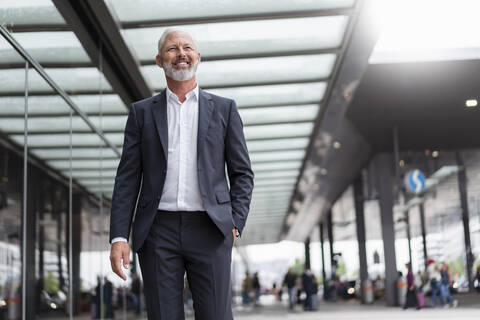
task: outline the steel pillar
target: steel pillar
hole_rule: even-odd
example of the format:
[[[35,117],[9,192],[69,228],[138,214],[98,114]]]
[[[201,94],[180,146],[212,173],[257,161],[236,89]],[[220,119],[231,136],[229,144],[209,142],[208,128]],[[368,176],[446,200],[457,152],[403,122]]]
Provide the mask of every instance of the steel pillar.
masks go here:
[[[424,205],[422,202],[419,206],[420,217],[421,227],[422,239],[423,245],[424,265],[426,271],[427,266],[427,262],[428,258],[427,249],[426,235],[426,231],[425,214]]]
[[[310,237],[308,237],[305,242],[305,270],[307,269],[311,269],[310,250]]]
[[[377,185],[379,196],[379,201],[381,221],[382,231],[382,237],[384,249],[385,273],[385,284],[386,302],[388,306],[392,306],[396,305],[396,282],[398,275],[396,264],[395,239],[393,212],[393,194],[392,189],[393,185],[392,176],[392,166],[393,160],[391,154],[381,153],[375,156],[374,160],[377,171]]]
[[[359,255],[360,275],[361,285],[362,303],[366,302],[365,301],[364,292],[363,288],[365,283],[368,279],[368,270],[366,250],[366,237],[365,230],[364,207],[363,187],[362,183],[361,174],[354,180],[353,186],[355,211],[356,219],[356,229],[358,245]]]
[[[334,260],[333,241],[333,228],[332,213],[331,209],[330,209],[327,214],[327,234],[329,243],[330,255],[331,275],[332,278],[336,273],[336,267],[334,264]]]
[[[462,219],[464,231],[464,235],[466,258],[466,272],[469,286],[469,290],[472,292],[474,289],[474,285],[472,277],[473,257],[470,238],[469,217],[468,201],[467,192],[467,186],[466,171],[463,158],[463,154],[458,150],[456,153],[457,166],[459,167],[458,176],[458,183],[461,203],[462,213]]]

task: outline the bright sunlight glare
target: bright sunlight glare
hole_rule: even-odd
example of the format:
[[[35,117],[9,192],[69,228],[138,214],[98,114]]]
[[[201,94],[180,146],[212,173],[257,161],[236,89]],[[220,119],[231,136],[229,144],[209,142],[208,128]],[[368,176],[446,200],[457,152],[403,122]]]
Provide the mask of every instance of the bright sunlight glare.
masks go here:
[[[404,0],[400,1],[390,0],[376,0],[374,4],[373,14],[380,31],[379,39],[370,58],[370,63],[383,63],[421,61],[480,59],[480,37],[478,33],[480,29],[480,20],[478,16],[480,9],[480,1],[476,0]]]

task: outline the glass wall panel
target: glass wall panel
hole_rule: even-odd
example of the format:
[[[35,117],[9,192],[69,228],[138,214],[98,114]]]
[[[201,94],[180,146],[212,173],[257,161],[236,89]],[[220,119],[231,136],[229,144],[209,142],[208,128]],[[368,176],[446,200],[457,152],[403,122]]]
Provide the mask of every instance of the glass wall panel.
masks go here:
[[[45,70],[49,76],[51,76],[55,82],[61,84],[62,89],[69,92],[90,92],[98,90],[98,80],[99,74],[97,68],[71,68],[67,69],[63,68],[50,68]],[[24,69],[4,69],[0,71],[0,94],[22,94],[24,84],[21,79],[22,74],[24,73]],[[41,77],[38,73],[33,73],[29,80],[31,92],[40,93],[53,93],[53,89]],[[102,81],[102,90],[111,90],[111,88],[107,81]]]
[[[0,7],[0,21],[6,22],[7,26],[38,25],[65,25],[65,21],[56,8],[51,0],[24,0],[20,1],[14,0],[2,0],[2,4]]]
[[[306,137],[302,138],[295,138],[281,139],[267,140],[247,141],[247,147],[250,152],[261,151],[279,150],[298,149],[302,149],[308,146],[309,139]]]
[[[289,171],[284,171],[260,172],[256,174],[255,175],[255,180],[262,179],[276,178],[283,177],[298,177],[299,173],[299,171],[297,170],[293,170]]]
[[[280,82],[289,82],[321,80],[330,76],[336,57],[334,54],[324,54],[322,55],[314,55],[279,57],[274,57],[251,59],[234,59],[215,61],[209,61],[201,62],[198,67],[197,76],[198,83],[202,87],[230,86]],[[156,65],[142,66],[141,69],[142,73],[149,84],[155,90],[163,90],[166,86],[165,78],[163,75],[163,70]]]
[[[220,0],[210,1],[195,0],[181,1],[169,1],[159,6],[157,1],[153,0],[143,0],[139,3],[134,3],[127,0],[108,0],[108,2],[121,22],[156,21],[160,16],[162,20],[196,18],[201,18],[238,15],[287,12],[319,10],[326,9],[351,7],[356,0],[307,0],[299,2],[294,2],[287,0],[271,0],[258,2],[254,0],[242,0],[238,1],[232,0],[224,1]],[[184,10],[178,10],[180,5]]]
[[[61,134],[59,133],[54,136],[47,134],[37,134],[30,137],[29,142],[32,147],[64,147],[69,145],[69,134]],[[72,137],[73,141],[73,145],[78,146],[97,146],[101,143],[101,139],[98,135],[91,133],[75,133]],[[123,133],[119,133],[117,134],[106,134],[110,141],[116,145],[120,146],[123,142]],[[22,136],[16,135],[10,135],[11,139],[17,142],[22,141]]]
[[[297,124],[285,124],[271,125],[257,126],[245,127],[244,131],[246,139],[266,139],[273,138],[296,137],[306,137],[310,135],[313,127],[313,123],[301,123]]]
[[[267,171],[284,170],[299,169],[301,166],[302,162],[300,161],[282,161],[284,162],[266,163],[257,163],[252,164],[252,168],[255,173],[262,171]]]
[[[242,87],[234,88],[211,89],[208,91],[221,96],[229,97],[235,100],[239,108],[246,107],[274,106],[281,105],[286,105],[307,104],[318,103],[322,100],[326,87],[326,82],[320,82],[318,83],[292,84]]]
[[[264,124],[280,122],[314,121],[318,113],[319,107],[318,105],[303,105],[299,106],[272,107],[260,108],[248,108],[239,110],[244,125]]]
[[[2,301],[4,301],[0,307],[0,313],[6,320],[9,315],[13,317],[17,317],[21,315],[21,296],[22,256],[21,252],[22,248],[22,233],[23,185],[23,159],[22,154],[15,153],[0,145],[0,253],[1,257],[0,261],[0,265],[2,272],[0,272],[0,296]]]
[[[182,28],[192,34],[197,41],[201,53],[204,58],[218,56],[236,56],[244,54],[253,54],[282,53],[304,51],[311,51],[328,48],[336,48],[340,46],[348,21],[348,16],[327,16],[325,17],[315,17],[288,19],[279,19],[201,24],[181,26]],[[157,42],[166,27],[150,27],[149,28],[129,29],[123,30],[123,34],[131,50],[139,60],[153,62],[158,51]]]
[[[30,104],[29,113],[30,117],[43,115],[48,116],[58,115],[59,116],[69,116],[69,109],[65,109],[65,102],[60,96],[54,95],[49,95],[45,96],[33,96],[29,97]],[[0,96],[0,116],[17,117],[23,117],[24,111],[24,97],[6,96]],[[102,97],[102,111],[104,115],[117,114],[127,114],[127,108],[118,95],[114,94],[104,94]],[[72,95],[71,98],[76,105],[85,113],[89,115],[98,115],[99,111],[98,101],[99,103],[99,95]]]
[[[23,146],[24,142],[23,131],[24,125],[22,125],[22,138],[18,148],[14,150],[8,145],[4,143],[0,143],[0,257],[0,318],[5,319],[9,318],[14,319],[21,317],[22,305],[22,280],[23,234],[22,225],[24,205],[24,177]],[[25,83],[25,69],[22,69],[22,73],[18,74],[18,81],[23,83],[22,95],[24,95]],[[7,40],[0,36],[0,47],[4,47],[8,46]],[[4,59],[0,54],[0,65]],[[21,56],[14,53],[15,59]],[[23,101],[23,111],[25,107],[25,103]],[[22,112],[22,120],[25,119]]]
[[[305,155],[305,150],[292,150],[290,151],[265,152],[251,153],[250,156],[251,161],[256,163],[261,162],[274,162],[286,160],[302,160]]]
[[[69,117],[63,116],[57,117],[49,116],[47,117],[37,117],[29,119],[29,132],[33,133],[52,132],[64,133],[69,131]],[[124,127],[124,123],[126,122],[126,116],[106,116],[101,120],[103,121],[105,130],[110,131],[122,131]],[[0,129],[5,132],[10,133],[15,133],[23,130],[23,119],[19,118],[14,119],[6,118],[0,118]],[[73,132],[91,132],[91,130],[87,124],[82,118],[76,116],[72,118]],[[98,117],[90,117],[91,120],[97,122],[99,121]]]
[[[91,62],[88,56],[73,32],[57,32],[19,32],[15,33],[15,38],[29,53],[35,59],[42,64],[64,64],[79,63],[83,64]],[[1,64],[13,64],[24,63],[24,61],[10,45],[5,46],[0,46],[0,54],[2,58]],[[0,17],[0,21],[3,21]]]

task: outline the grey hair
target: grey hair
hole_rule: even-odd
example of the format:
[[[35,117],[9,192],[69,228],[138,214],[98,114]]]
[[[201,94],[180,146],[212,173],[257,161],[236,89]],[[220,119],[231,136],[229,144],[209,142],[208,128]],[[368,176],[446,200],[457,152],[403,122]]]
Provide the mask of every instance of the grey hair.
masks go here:
[[[178,28],[167,28],[163,33],[160,38],[158,42],[158,54],[161,54],[161,51],[163,47],[168,36],[175,33],[180,33],[187,34],[192,40],[197,50],[198,50],[198,45],[196,41],[190,33],[182,29]]]

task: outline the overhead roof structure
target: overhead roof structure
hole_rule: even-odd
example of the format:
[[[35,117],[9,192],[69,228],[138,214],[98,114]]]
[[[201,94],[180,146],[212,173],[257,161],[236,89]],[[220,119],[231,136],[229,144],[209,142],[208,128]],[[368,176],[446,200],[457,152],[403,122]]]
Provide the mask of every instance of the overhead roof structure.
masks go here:
[[[375,151],[392,151],[391,128],[399,128],[400,148],[419,150],[432,145],[443,148],[476,147],[478,131],[476,109],[466,109],[463,100],[476,97],[479,80],[477,75],[480,43],[475,33],[479,25],[475,15],[480,4],[476,0],[444,1],[307,0],[298,1],[282,0],[217,0],[211,1],[193,0],[160,2],[153,0],[130,1],[126,0],[3,0],[0,9],[0,21],[17,43],[42,66],[45,74],[65,92],[66,100],[50,87],[40,73],[32,69],[29,73],[28,143],[31,156],[67,178],[70,170],[70,143],[72,143],[72,172],[75,184],[98,196],[110,197],[121,150],[128,105],[132,102],[159,93],[166,85],[162,71],[155,64],[158,38],[167,27],[180,27],[187,30],[197,39],[202,57],[197,73],[199,85],[210,92],[235,99],[244,123],[244,129],[255,175],[255,187],[249,220],[240,244],[273,242],[283,239],[303,241],[355,178]],[[25,60],[0,36],[0,134],[22,147],[24,139]],[[380,34],[377,20],[390,21],[390,29]],[[70,136],[70,117],[72,104],[82,115],[73,112],[72,131]],[[435,125],[427,132],[423,129],[426,122]],[[392,14],[376,10],[382,6],[389,9]],[[409,25],[404,24],[405,16],[409,16]]]
[[[53,91],[37,72],[32,70],[29,75],[29,99],[28,142],[31,154],[67,177],[70,168],[69,145],[72,140],[72,173],[75,181],[92,193],[111,197],[116,169],[121,150],[128,103],[160,92],[166,85],[162,71],[155,64],[158,38],[167,27],[180,27],[190,32],[198,42],[202,58],[198,71],[198,84],[213,93],[235,99],[244,122],[244,129],[255,175],[255,187],[248,226],[242,240],[242,244],[278,241],[295,188],[311,143],[311,137],[320,117],[324,100],[329,94],[345,52],[359,5],[355,0],[311,0],[295,2],[285,0],[265,1],[203,1],[199,0],[159,2],[152,0],[133,1],[10,0],[1,2],[0,20],[14,38],[43,68],[117,150],[110,148],[75,112],[72,121],[72,137],[69,132],[70,108],[62,98]],[[18,145],[23,145],[24,89],[25,61],[4,39],[0,39],[0,130]]]

